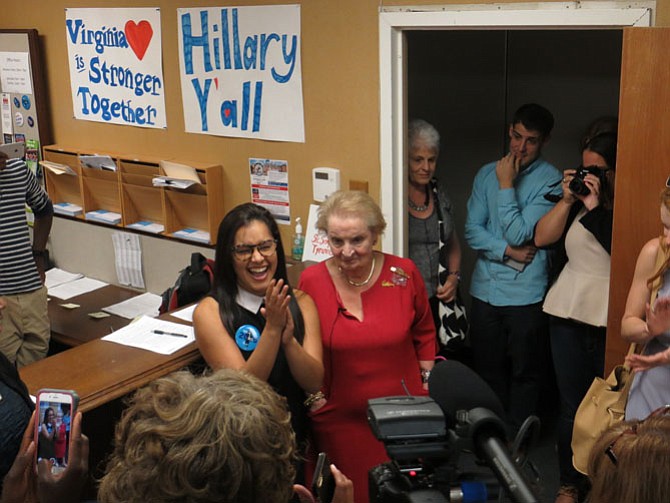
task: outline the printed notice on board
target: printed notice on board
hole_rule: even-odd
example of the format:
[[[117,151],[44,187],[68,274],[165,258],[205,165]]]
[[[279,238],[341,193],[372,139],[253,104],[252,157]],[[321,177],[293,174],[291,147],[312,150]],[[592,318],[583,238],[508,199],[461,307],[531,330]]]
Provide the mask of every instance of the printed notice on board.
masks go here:
[[[252,202],[268,209],[278,223],[287,225],[290,224],[290,212],[288,182],[288,162],[284,160],[276,160],[256,158],[249,158],[249,164],[251,183],[251,194]]]
[[[33,94],[32,83],[30,74],[29,55],[27,52],[0,52],[0,82],[3,93],[10,93]]]

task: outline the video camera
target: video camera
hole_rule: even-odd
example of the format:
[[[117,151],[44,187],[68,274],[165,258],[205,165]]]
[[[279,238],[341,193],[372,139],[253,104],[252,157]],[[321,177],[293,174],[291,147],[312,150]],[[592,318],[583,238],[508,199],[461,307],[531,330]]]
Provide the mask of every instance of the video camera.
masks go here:
[[[507,449],[505,425],[496,412],[502,413],[500,402],[484,381],[466,366],[454,361],[438,363],[432,372],[429,383],[431,397],[396,396],[368,400],[368,420],[375,437],[382,441],[391,461],[372,468],[369,473],[369,502],[374,503],[433,503],[448,502],[477,503],[495,500],[501,487],[515,503],[533,503],[539,501]],[[464,451],[473,452],[479,462],[487,465],[491,471],[465,470],[461,467],[460,454]]]

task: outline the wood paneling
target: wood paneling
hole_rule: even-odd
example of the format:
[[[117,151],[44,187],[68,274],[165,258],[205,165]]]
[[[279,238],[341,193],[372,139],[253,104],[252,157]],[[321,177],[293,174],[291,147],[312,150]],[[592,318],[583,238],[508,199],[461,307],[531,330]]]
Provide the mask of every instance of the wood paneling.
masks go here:
[[[626,28],[624,33],[620,103],[618,150],[615,196],[614,225],[612,249],[612,265],[607,338],[606,375],[613,365],[622,362],[628,344],[620,338],[620,325],[625,306],[626,299],[639,251],[646,241],[660,234],[662,229],[659,214],[660,202],[659,195],[670,172],[670,64],[670,28]]]

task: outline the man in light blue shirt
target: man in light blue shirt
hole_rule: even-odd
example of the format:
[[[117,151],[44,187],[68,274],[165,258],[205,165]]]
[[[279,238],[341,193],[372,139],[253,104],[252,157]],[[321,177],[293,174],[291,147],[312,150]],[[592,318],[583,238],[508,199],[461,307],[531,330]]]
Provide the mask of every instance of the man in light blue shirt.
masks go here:
[[[467,207],[468,211],[465,232],[466,241],[478,254],[471,285],[472,305],[470,334],[475,368],[500,397],[507,411],[509,424],[516,430],[528,416],[535,413],[547,359],[547,322],[542,309],[542,302],[547,288],[548,276],[547,252],[532,245],[535,226],[539,219],[552,208],[561,193],[561,172],[540,157],[542,148],[548,142],[554,121],[552,114],[539,104],[525,104],[517,110],[509,127],[510,152],[500,160],[487,164],[477,174]]]

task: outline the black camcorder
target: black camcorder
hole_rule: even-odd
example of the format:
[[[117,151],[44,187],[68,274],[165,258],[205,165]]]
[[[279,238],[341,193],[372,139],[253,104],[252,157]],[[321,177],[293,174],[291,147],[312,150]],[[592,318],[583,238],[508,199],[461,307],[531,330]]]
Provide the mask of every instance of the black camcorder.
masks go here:
[[[586,175],[591,174],[599,178],[602,187],[605,182],[605,175],[607,170],[597,166],[592,166],[586,167],[580,166],[577,170],[569,184],[569,189],[573,194],[581,196],[587,196],[591,191],[584,181]]]

